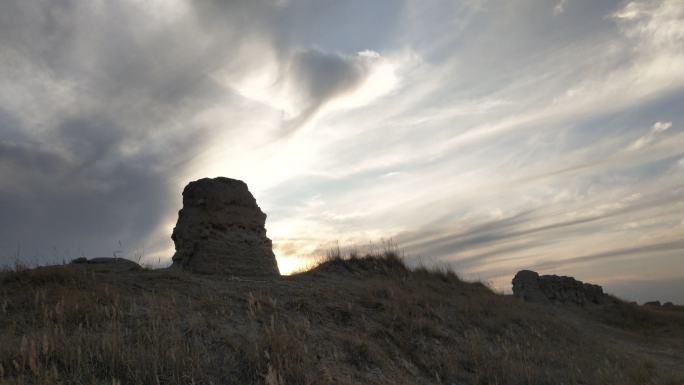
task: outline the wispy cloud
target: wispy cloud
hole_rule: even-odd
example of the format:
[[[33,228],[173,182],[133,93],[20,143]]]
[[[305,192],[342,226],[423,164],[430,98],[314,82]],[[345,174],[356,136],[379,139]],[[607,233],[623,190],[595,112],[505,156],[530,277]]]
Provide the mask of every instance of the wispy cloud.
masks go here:
[[[652,143],[658,139],[661,135],[665,131],[672,127],[672,122],[659,122],[654,123],[649,133],[641,137],[631,144],[629,148],[631,150],[637,150],[643,148],[643,147]]]
[[[560,15],[561,14],[565,11],[566,1],[567,0],[561,0],[557,2],[553,9],[553,15],[556,16]]]

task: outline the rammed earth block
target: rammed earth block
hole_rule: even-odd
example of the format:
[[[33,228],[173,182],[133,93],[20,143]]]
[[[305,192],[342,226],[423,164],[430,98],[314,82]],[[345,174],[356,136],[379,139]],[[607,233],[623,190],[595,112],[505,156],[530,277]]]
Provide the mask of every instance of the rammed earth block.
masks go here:
[[[276,260],[272,250],[272,242],[266,235],[265,223],[266,215],[261,210],[244,182],[234,179],[221,177],[212,179],[206,178],[189,183],[183,191],[183,207],[179,212],[178,220],[171,236],[175,244],[176,251],[173,257],[173,267],[180,267],[197,273],[214,274],[223,274],[235,276],[278,276],[279,272]]]

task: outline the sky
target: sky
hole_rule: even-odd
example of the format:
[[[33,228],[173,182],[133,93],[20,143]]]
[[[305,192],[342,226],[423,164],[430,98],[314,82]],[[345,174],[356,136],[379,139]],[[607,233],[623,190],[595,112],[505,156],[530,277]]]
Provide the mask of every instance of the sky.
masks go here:
[[[366,250],[392,240],[410,264],[453,269],[466,279],[486,281],[497,290],[509,291],[511,278],[520,268],[568,276],[603,285],[605,290],[631,300],[684,301],[684,1],[533,0],[507,1],[293,0],[194,1],[173,0],[37,0],[0,2],[0,265],[57,263],[77,257],[121,256],[155,266],[168,264],[174,251],[170,235],[180,209],[182,188],[192,179],[223,176],[244,180],[268,217],[266,227],[283,274],[307,268],[332,247]]]

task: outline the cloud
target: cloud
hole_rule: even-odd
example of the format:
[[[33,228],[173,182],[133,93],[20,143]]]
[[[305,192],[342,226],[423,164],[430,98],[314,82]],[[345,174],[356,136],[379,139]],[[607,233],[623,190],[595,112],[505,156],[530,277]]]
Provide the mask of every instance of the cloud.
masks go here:
[[[356,57],[347,57],[337,54],[328,54],[315,49],[295,53],[288,69],[303,101],[305,105],[318,105],[341,93],[352,89],[360,83],[367,71],[366,64]]]
[[[630,145],[629,150],[638,150],[656,141],[661,137],[662,133],[666,131],[672,127],[672,122],[665,122],[659,121],[654,123],[650,131],[647,135],[641,137],[634,142]]]
[[[556,16],[560,15],[561,14],[565,11],[566,0],[561,0],[554,6],[553,11],[553,15]]]
[[[632,49],[648,57],[659,55],[663,57],[676,58],[681,61],[682,56],[681,41],[684,37],[684,27],[681,22],[684,17],[684,4],[676,1],[660,0],[662,1],[630,1],[611,15],[626,36],[635,44]]]
[[[246,149],[249,140],[268,138],[274,145],[340,98],[347,97],[384,73],[388,61],[367,46],[343,52],[336,48],[318,48],[317,41],[304,42],[293,22],[304,12],[310,13],[303,3],[262,0],[246,2],[211,1],[198,3],[179,0],[156,2],[129,0],[115,3],[67,2],[3,3],[0,7],[0,132],[1,143],[0,194],[17,209],[11,210],[15,230],[0,232],[0,243],[6,252],[18,245],[33,245],[23,251],[38,256],[57,247],[62,250],[79,248],[88,255],[108,255],[108,246],[120,240],[131,248],[145,246],[157,253],[167,253],[170,241],[165,233],[176,212],[182,186],[190,179],[228,172],[214,156],[224,156],[226,149]],[[374,15],[397,10],[392,4],[361,5],[349,3],[326,15],[333,20],[337,11],[352,12],[364,7],[371,28]],[[256,78],[262,94],[255,98],[243,84]],[[366,90],[355,100],[369,100],[379,94]],[[67,218],[60,231],[52,231],[56,218]],[[336,31],[323,31],[316,38],[334,39]],[[101,216],[101,226],[91,225]],[[350,27],[348,37],[359,31]]]
[[[310,121],[317,115],[324,112],[358,107],[368,104],[391,90],[397,81],[394,74],[394,63],[374,51],[367,50],[351,54],[345,54],[326,52],[316,48],[295,50],[280,63],[271,63],[234,82],[229,79],[221,79],[228,85],[236,90],[240,95],[279,111],[283,116],[281,135],[291,134]]]
[[[395,241],[415,254],[428,255],[438,258],[452,258],[462,267],[486,263],[484,256],[493,256],[495,253],[477,254],[464,259],[458,256],[474,250],[508,245],[513,241],[520,241],[528,251],[532,251],[536,246],[562,242],[573,232],[590,233],[602,228],[606,229],[610,226],[623,224],[626,218],[635,218],[646,214],[646,217],[653,215],[653,209],[659,210],[680,200],[677,195],[668,194],[657,198],[653,197],[647,200],[628,196],[604,207],[591,206],[577,209],[574,213],[567,202],[542,206],[536,209],[521,212],[505,218],[467,224],[465,228],[455,231],[446,229],[436,230],[426,229],[422,232],[408,232],[394,236]],[[497,252],[502,255],[507,253]],[[549,207],[555,207],[552,211]]]
[[[219,103],[224,103],[223,115],[238,109],[241,98],[231,90],[214,81],[210,74],[227,67],[237,75],[257,58],[245,54],[238,58],[231,55],[231,50],[245,50],[248,42],[257,42],[260,35],[251,29],[219,28],[188,2],[174,1],[156,5],[132,0],[113,3],[98,3],[74,1],[33,3],[15,2],[3,3],[0,7],[0,116],[0,193],[3,214],[0,235],[0,264],[7,263],[18,256],[41,262],[84,254],[91,256],[107,256],[120,239],[128,250],[145,247],[155,253],[166,251],[169,243],[165,225],[179,205],[179,193],[195,157],[217,131],[228,133],[236,127],[216,127],[216,121],[207,122],[203,117]],[[228,16],[236,20],[254,10],[237,7]]]
[[[663,122],[659,121],[655,123],[654,124],[652,128],[653,132],[662,132],[667,130],[672,127],[672,122]]]
[[[110,155],[96,152],[96,147],[84,149],[84,159],[60,153],[37,144],[15,144],[0,142],[0,174],[5,183],[0,184],[0,203],[2,232],[0,262],[4,264],[13,262],[15,258],[25,263],[61,262],[80,255],[95,256],[106,256],[111,253],[119,240],[125,241],[124,246],[129,251],[146,245],[146,237],[158,227],[157,218],[163,215],[170,201],[168,175],[138,166],[135,162],[118,161],[102,163],[97,157]]]
[[[327,103],[339,96],[352,91],[364,81],[370,70],[370,61],[376,57],[365,55],[347,56],[323,52],[317,49],[294,52],[286,70],[290,91],[295,100],[295,104],[299,106],[297,115],[286,123],[286,131],[294,131],[307,121]]]

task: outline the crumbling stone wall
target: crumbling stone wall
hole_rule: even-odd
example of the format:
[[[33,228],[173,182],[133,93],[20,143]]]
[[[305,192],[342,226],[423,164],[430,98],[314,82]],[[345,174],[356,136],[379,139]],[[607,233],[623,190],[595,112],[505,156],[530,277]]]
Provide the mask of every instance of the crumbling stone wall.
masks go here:
[[[536,272],[528,270],[522,270],[517,273],[512,281],[513,287],[513,292],[515,296],[530,302],[545,303],[568,303],[582,306],[594,304],[603,304],[611,302],[611,297],[605,294],[601,286],[582,282],[577,280],[572,277],[552,275],[540,275]]]

